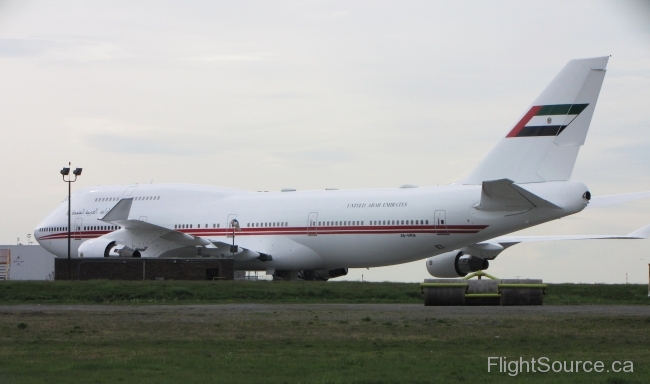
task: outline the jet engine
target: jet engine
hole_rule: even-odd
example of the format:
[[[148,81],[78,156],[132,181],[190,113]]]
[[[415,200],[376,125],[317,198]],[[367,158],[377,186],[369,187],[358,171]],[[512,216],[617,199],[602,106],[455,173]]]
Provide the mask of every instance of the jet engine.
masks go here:
[[[487,269],[490,266],[488,260],[477,256],[467,255],[461,250],[455,250],[426,259],[426,267],[428,271],[432,276],[442,278],[451,278],[464,277],[469,273]]]
[[[114,240],[98,238],[95,239],[88,240],[81,244],[78,250],[78,257],[83,258],[117,257],[141,257],[139,250],[134,250],[124,245],[118,244]]]

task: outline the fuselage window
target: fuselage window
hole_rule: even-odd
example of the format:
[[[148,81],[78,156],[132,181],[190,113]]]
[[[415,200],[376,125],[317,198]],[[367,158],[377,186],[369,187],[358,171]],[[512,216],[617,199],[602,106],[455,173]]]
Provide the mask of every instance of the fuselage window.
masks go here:
[[[220,226],[220,224],[217,224],[217,228],[221,227]]]
[[[200,224],[197,224],[197,228],[200,228]]]
[[[213,223],[213,228],[216,228],[216,224]]]
[[[428,220],[426,220],[426,224],[429,224]]]
[[[190,230],[192,228],[192,224],[190,224]]]

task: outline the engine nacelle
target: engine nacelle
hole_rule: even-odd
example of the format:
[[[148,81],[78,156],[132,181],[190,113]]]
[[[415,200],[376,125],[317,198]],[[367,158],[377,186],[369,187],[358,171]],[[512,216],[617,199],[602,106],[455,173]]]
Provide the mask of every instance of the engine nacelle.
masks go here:
[[[98,238],[84,241],[78,249],[78,257],[83,258],[93,258],[108,257],[111,249],[115,247],[115,241],[113,240]]]
[[[94,239],[88,240],[81,244],[78,250],[78,257],[83,258],[119,257],[142,257],[139,251],[117,243],[113,240],[98,238]]]
[[[464,277],[469,273],[487,269],[490,266],[488,260],[478,257],[469,255],[465,255],[463,251],[459,250],[455,250],[426,259],[426,268],[430,275],[441,278],[451,278]]]

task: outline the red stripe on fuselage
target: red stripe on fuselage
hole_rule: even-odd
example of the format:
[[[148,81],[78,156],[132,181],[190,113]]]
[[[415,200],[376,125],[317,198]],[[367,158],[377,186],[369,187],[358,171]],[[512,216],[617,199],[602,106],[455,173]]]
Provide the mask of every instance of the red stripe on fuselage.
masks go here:
[[[276,227],[244,228],[240,231],[235,232],[235,236],[296,235],[300,235],[317,234],[321,235],[342,234],[397,234],[401,233],[432,234],[472,234],[488,227],[487,225],[451,225],[444,227],[439,227],[430,225],[418,226],[408,226],[344,226],[306,227]],[[232,229],[224,228],[217,229],[182,229],[177,231],[195,236],[203,237],[212,236],[232,236]],[[93,230],[71,233],[71,239],[90,239],[99,237],[114,231],[101,231]],[[44,240],[67,239],[67,232],[48,235],[38,238],[38,240]]]
[[[517,137],[517,136],[525,126],[532,118],[542,107],[543,106],[533,106],[515,126],[506,137]]]

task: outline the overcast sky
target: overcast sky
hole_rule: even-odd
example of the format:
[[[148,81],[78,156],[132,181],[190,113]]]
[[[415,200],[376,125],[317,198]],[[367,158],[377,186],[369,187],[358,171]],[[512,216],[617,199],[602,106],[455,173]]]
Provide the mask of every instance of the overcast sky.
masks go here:
[[[68,161],[85,169],[74,190],[91,185],[178,182],[225,186],[253,190],[395,187],[407,183],[423,186],[452,183],[469,173],[569,59],[612,55],[586,144],[581,150],[572,178],[586,183],[594,195],[650,190],[650,1],[368,1],[225,2],[203,1],[0,1],[0,179],[0,243],[26,242],[26,235],[68,194],[58,172]],[[489,270],[500,277],[539,277],[551,282],[626,282],[647,282],[650,245],[649,241],[592,241],[518,245],[500,255]],[[571,217],[526,230],[524,234],[625,234],[650,222],[650,199],[615,207],[589,210]],[[428,277],[423,261],[400,266],[350,271],[349,279],[415,281]]]

